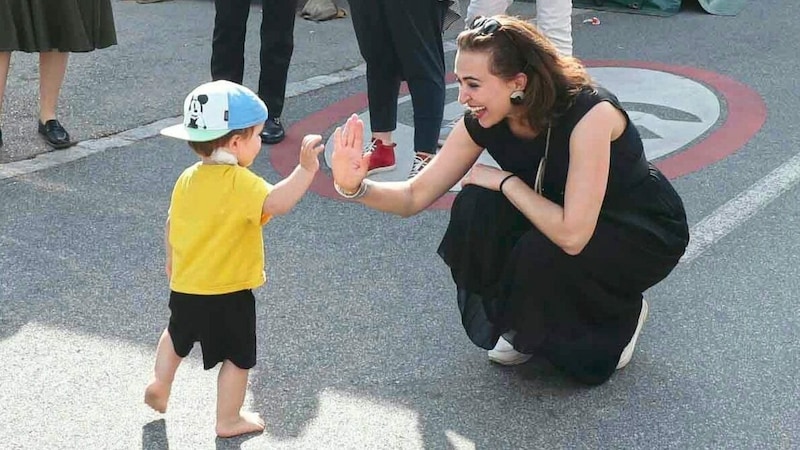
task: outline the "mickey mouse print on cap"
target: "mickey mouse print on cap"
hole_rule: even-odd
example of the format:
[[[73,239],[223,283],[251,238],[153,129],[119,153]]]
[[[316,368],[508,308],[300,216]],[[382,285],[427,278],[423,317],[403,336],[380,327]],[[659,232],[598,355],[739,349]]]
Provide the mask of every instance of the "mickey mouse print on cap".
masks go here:
[[[268,116],[268,110],[264,103],[257,95],[247,88],[236,83],[223,80],[219,80],[200,85],[187,96],[184,102],[184,114],[183,123],[160,130],[162,135],[193,142],[208,142],[224,136],[233,130],[245,129],[265,122]]]

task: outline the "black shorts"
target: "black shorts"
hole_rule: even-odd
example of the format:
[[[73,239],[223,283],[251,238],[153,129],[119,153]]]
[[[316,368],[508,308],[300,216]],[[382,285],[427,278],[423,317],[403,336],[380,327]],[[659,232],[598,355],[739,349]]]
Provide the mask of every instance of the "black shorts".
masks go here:
[[[241,369],[251,369],[256,363],[255,300],[251,290],[243,290],[234,293],[215,295],[197,295],[180,293],[172,291],[170,295],[169,307],[171,312],[168,328],[175,351],[181,357],[187,357],[195,342],[200,342],[205,370],[211,369],[218,363],[228,359]]]

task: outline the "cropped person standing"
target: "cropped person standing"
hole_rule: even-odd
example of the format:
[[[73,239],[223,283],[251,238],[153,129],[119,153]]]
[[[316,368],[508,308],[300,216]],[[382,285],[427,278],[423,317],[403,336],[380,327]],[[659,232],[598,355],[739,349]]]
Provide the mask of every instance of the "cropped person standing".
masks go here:
[[[62,0],[47,2],[28,0],[0,1],[0,114],[9,71],[12,51],[39,53],[39,119],[37,128],[47,144],[56,149],[68,147],[73,144],[68,133],[57,119],[57,106],[70,52],[88,52],[116,44],[116,34],[110,0]],[[0,146],[4,145],[0,128]]]
[[[555,46],[563,55],[572,56],[572,31],[571,24],[572,0],[536,0],[536,26]],[[506,13],[513,0],[470,0],[468,6],[465,19],[467,26],[477,17],[482,16],[487,17]]]
[[[392,136],[397,124],[398,97],[401,81],[406,80],[410,92],[414,118],[414,160],[409,177],[413,177],[429,162],[437,150],[444,108],[445,90],[445,68],[442,35],[444,18],[449,2],[437,0],[350,0],[351,14],[358,45],[367,67],[367,89],[372,136],[368,149],[371,154],[369,174],[393,170],[397,167]]]
[[[260,31],[260,73],[257,93],[267,106],[270,112],[260,136],[263,143],[274,144],[281,142],[286,136],[281,117],[284,105],[288,71],[293,51],[293,38],[297,0],[262,0],[262,15]],[[246,27],[250,9],[250,0],[215,0],[216,13],[212,44],[211,73],[213,80],[226,80],[241,84],[243,80],[245,60],[244,58]]]

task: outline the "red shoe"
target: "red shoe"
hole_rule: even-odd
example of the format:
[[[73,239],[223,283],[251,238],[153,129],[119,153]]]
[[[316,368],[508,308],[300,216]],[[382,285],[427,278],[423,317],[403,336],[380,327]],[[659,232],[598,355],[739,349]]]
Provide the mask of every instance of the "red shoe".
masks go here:
[[[382,172],[394,170],[396,166],[396,162],[394,150],[396,143],[390,145],[386,145],[379,139],[372,139],[369,145],[365,148],[365,152],[371,152],[369,166],[367,174],[369,175]]]
[[[408,179],[414,178],[430,162],[433,157],[434,156],[426,153],[417,152],[414,157],[411,170],[409,174]]]

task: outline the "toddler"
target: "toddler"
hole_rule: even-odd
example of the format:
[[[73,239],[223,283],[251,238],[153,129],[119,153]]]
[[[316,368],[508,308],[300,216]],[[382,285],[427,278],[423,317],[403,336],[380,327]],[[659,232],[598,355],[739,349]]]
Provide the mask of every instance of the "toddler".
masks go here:
[[[158,412],[165,413],[176,369],[196,342],[200,342],[205,370],[211,369],[221,362],[217,386],[216,435],[226,437],[263,431],[265,424],[257,413],[241,411],[246,391],[249,370],[256,362],[256,320],[253,290],[265,282],[263,237],[261,228],[271,217],[288,213],[306,192],[319,168],[318,154],[323,150],[321,135],[308,135],[302,140],[298,165],[290,175],[273,186],[248,169],[261,149],[260,133],[268,116],[267,107],[251,90],[229,81],[215,81],[198,86],[185,99],[183,123],[161,130],[163,135],[186,140],[201,160],[183,171],[173,189],[165,231],[166,271],[170,281],[170,322],[158,341],[153,379],[145,390],[145,403]]]

